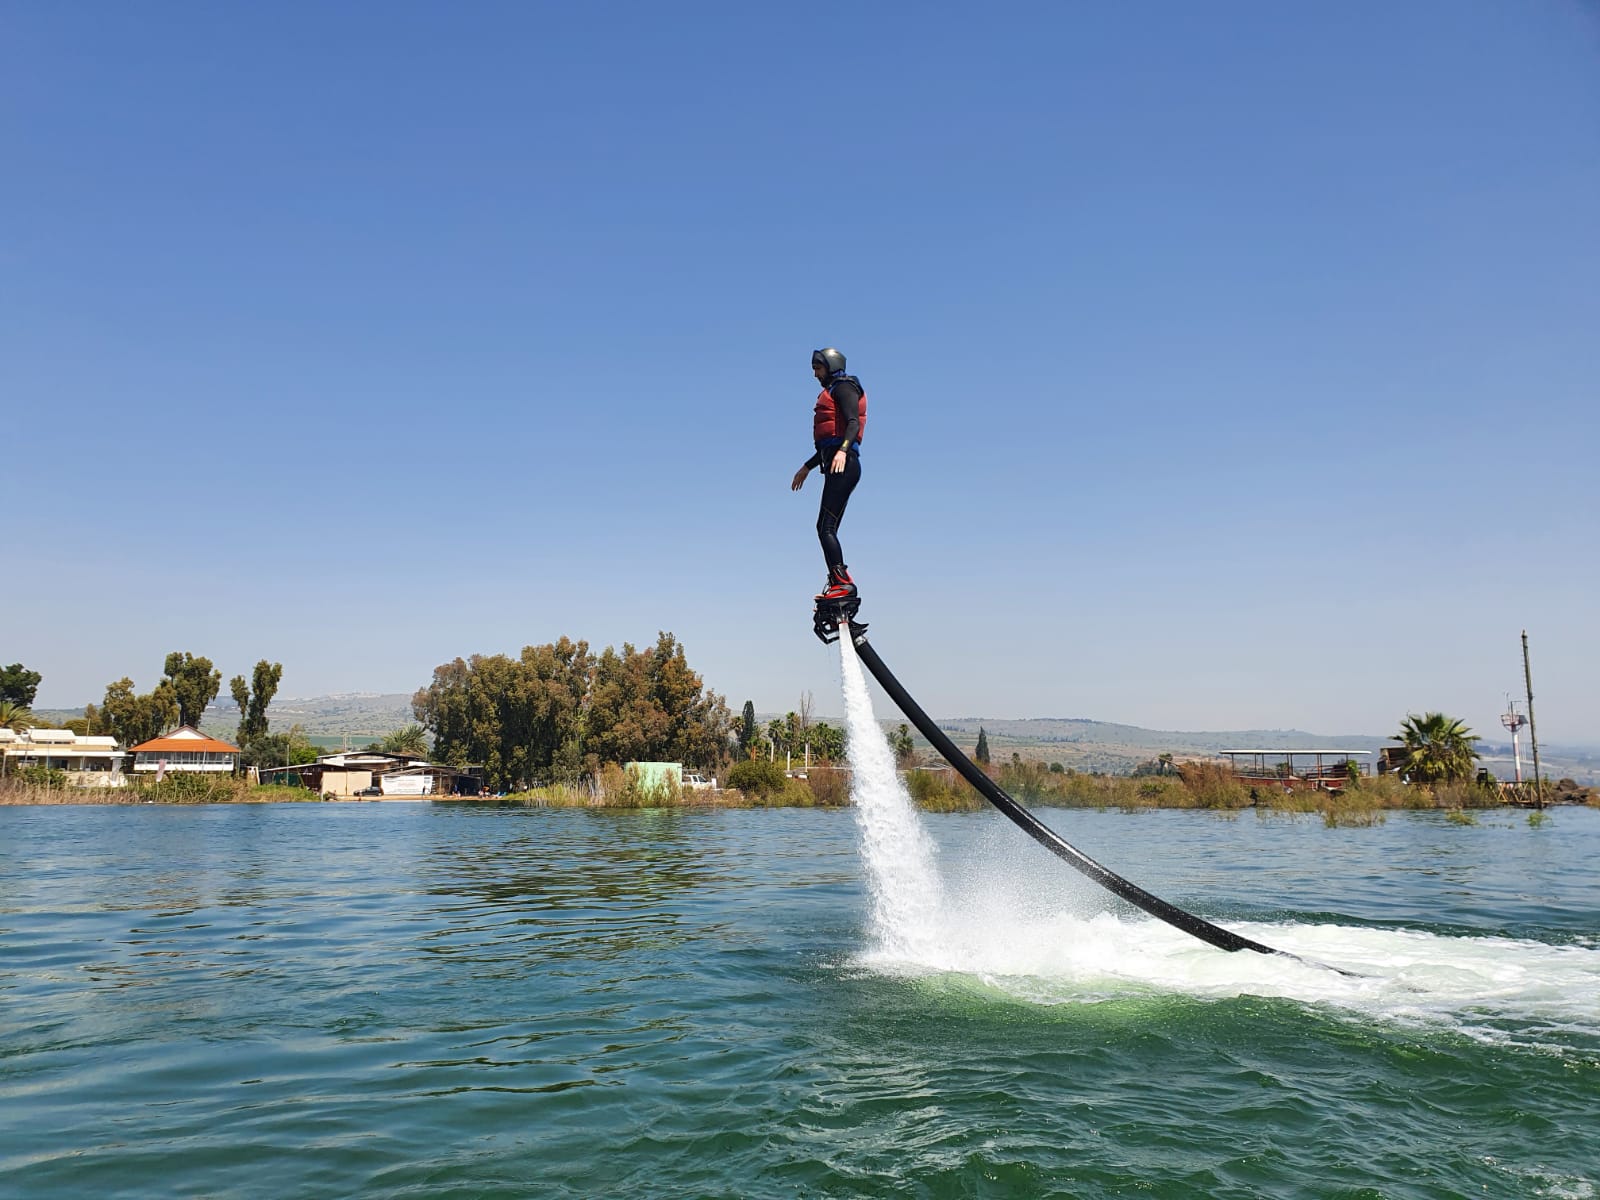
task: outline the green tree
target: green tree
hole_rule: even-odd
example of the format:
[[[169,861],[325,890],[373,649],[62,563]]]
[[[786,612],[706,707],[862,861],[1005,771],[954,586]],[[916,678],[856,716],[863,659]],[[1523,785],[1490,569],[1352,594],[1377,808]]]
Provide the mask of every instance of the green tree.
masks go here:
[[[783,769],[775,763],[761,760],[747,760],[736,764],[729,769],[724,782],[728,788],[735,789],[757,798],[783,793],[787,782]]]
[[[43,678],[39,672],[29,670],[19,662],[0,668],[0,702],[8,702],[22,709],[29,709],[33,705],[38,687]]]
[[[392,732],[379,742],[375,747],[380,753],[421,758],[427,758],[430,748],[426,731],[421,724],[412,724]]]
[[[705,688],[701,677],[688,666],[684,649],[671,633],[661,632],[656,646],[642,652],[625,643],[620,655],[609,647],[595,663],[586,727],[586,749],[603,762],[676,760],[696,768],[716,770],[725,759],[733,719],[721,697]]]
[[[810,742],[815,757],[823,762],[841,762],[845,755],[845,738],[844,731],[833,727],[827,723],[818,721],[809,727]]]
[[[973,757],[977,762],[988,766],[991,761],[990,750],[985,730],[981,725]]]
[[[104,736],[113,734],[112,726],[105,714],[91,702],[85,705],[84,719],[86,736]]]
[[[63,721],[63,727],[69,729],[79,736],[103,736],[113,734],[112,729],[99,710],[92,702],[85,705],[84,716]]]
[[[107,686],[100,713],[111,732],[122,746],[130,747],[158,737],[179,723],[179,706],[170,680],[163,679],[149,694],[136,695],[132,680],[125,677]]]
[[[889,734],[889,743],[896,759],[897,765],[904,766],[910,763],[914,754],[914,740],[907,724],[901,722],[896,729]]]
[[[282,663],[270,663],[264,659],[256,664],[249,682],[241,675],[236,675],[230,682],[230,691],[239,709],[240,715],[236,738],[241,747],[265,735],[268,731],[269,721],[266,714],[280,682],[282,673]]]
[[[670,738],[670,719],[666,710],[655,703],[651,684],[649,655],[638,651],[630,643],[624,643],[621,655],[609,646],[596,662],[588,722],[588,748],[603,762],[656,761],[667,757],[664,747]]]
[[[459,766],[482,764],[489,786],[498,791],[553,778],[574,778],[584,765],[584,703],[589,690],[593,660],[586,642],[574,643],[564,637],[552,644],[524,647],[518,659],[500,655],[458,658],[435,669],[432,683],[415,694],[411,705],[417,721],[434,736],[434,754],[439,760]]]
[[[585,644],[562,639],[551,645],[524,648],[518,659],[500,655],[456,659],[435,669],[433,683],[414,694],[412,705],[417,720],[434,736],[434,756],[455,765],[481,764],[492,789],[515,788],[546,780],[572,780],[595,771],[602,762],[674,760],[696,768],[717,770],[727,757],[735,722],[721,697],[705,688],[673,634],[662,632],[655,646],[641,651],[625,643],[620,654],[610,647],[596,659]]]
[[[7,728],[20,732],[33,726],[34,722],[33,714],[27,706],[8,699],[0,699],[0,727]]]
[[[241,766],[272,767],[302,764],[314,762],[323,751],[312,743],[301,725],[295,724],[285,733],[261,735],[241,746]]]
[[[222,681],[220,673],[208,658],[194,656],[188,652],[172,652],[165,659],[164,674],[171,687],[179,709],[178,724],[198,728],[203,717],[204,710],[219,693]]]
[[[1422,783],[1448,782],[1470,778],[1474,773],[1478,754],[1474,745],[1481,739],[1459,720],[1438,712],[1430,712],[1420,715],[1408,714],[1395,738],[1402,743],[1405,753],[1399,769],[1408,779]]]
[[[743,707],[739,732],[739,749],[741,758],[750,758],[753,753],[753,745],[758,735],[758,729],[753,701],[747,699]]]

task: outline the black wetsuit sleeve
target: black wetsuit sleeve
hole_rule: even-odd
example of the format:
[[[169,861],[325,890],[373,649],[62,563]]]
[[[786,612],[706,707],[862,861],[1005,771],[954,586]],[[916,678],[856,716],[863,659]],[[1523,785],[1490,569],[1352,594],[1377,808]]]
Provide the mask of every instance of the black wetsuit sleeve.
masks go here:
[[[803,469],[807,470],[821,465],[822,455],[822,451],[818,450],[805,463]]]
[[[848,380],[841,380],[832,386],[831,391],[839,411],[845,422],[844,443],[847,447],[858,442],[860,431],[860,402],[862,393],[860,388]]]

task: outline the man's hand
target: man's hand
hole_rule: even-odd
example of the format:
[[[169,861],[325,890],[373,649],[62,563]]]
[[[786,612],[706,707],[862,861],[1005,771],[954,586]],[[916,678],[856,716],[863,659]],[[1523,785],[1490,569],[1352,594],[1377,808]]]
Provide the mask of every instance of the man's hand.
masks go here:
[[[835,454],[830,465],[830,473],[835,474],[843,473],[847,465],[847,452],[841,448]]]
[[[811,468],[803,466],[796,473],[793,478],[790,490],[797,491],[801,489],[806,478]]]

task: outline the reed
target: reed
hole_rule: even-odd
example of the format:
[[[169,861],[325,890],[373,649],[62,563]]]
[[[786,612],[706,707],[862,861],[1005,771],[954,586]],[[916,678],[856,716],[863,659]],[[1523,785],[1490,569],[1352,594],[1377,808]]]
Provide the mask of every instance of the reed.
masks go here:
[[[247,780],[224,775],[218,776],[178,774],[161,781],[140,780],[119,788],[89,788],[13,779],[0,780],[0,805],[121,805],[151,803],[176,804],[274,803],[321,801],[319,794],[297,787],[252,784]]]
[[[982,809],[985,802],[975,789],[963,779],[953,773],[912,770],[905,778],[908,791],[916,808],[932,812],[962,812]]]

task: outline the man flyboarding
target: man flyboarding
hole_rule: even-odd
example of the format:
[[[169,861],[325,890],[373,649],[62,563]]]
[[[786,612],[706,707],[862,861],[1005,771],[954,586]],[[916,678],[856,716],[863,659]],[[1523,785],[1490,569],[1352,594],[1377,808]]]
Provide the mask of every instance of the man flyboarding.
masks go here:
[[[817,530],[829,573],[827,587],[816,597],[813,630],[822,642],[848,641],[883,688],[937,750],[985,798],[1028,835],[1096,883],[1153,916],[1213,946],[1230,951],[1246,949],[1319,966],[1328,966],[1251,940],[1168,903],[1088,857],[1038,820],[961,752],[893,676],[866,638],[866,625],[856,620],[860,597],[844,563],[837,532],[849,498],[860,478],[859,448],[866,421],[866,397],[858,379],[845,373],[845,356],[835,348],[823,348],[812,353],[812,372],[822,387],[814,408],[814,453],[793,476],[792,490],[799,491],[812,468],[820,467],[824,480]],[[1330,968],[1345,975],[1355,974],[1338,967]]]
[[[812,468],[820,468],[824,481],[816,529],[828,570],[828,582],[816,601],[855,600],[858,591],[844,562],[837,532],[850,496],[861,476],[859,452],[867,416],[867,400],[858,378],[847,374],[845,354],[832,347],[814,351],[811,359],[813,374],[822,387],[815,404],[813,431],[815,452],[794,475],[791,488],[799,492]]]

